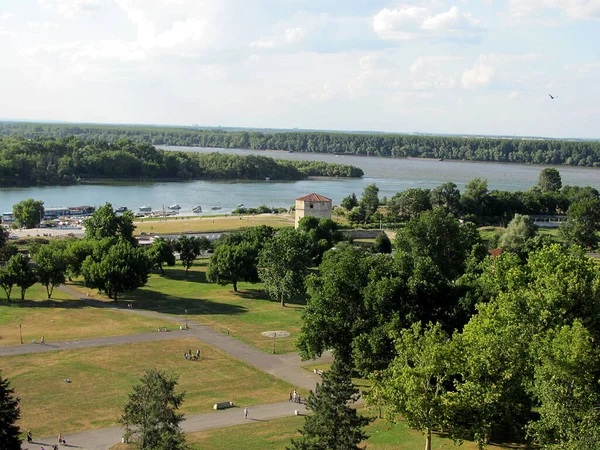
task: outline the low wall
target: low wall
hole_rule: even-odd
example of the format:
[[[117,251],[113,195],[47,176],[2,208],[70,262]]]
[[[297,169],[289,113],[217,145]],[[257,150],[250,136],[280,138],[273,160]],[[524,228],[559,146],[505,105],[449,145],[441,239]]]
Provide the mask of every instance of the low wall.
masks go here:
[[[350,237],[354,239],[374,239],[385,231],[382,230],[340,230],[344,236]]]

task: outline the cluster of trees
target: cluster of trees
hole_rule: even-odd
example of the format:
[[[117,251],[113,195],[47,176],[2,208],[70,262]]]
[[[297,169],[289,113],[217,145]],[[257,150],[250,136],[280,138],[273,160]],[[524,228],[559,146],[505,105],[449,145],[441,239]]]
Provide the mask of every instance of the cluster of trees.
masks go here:
[[[74,135],[88,139],[101,139],[113,141],[123,138],[160,145],[172,145],[231,148],[283,150],[301,152],[315,152],[394,157],[415,157],[445,159],[546,164],[561,164],[598,167],[600,163],[600,142],[564,140],[434,136],[399,134],[394,134],[285,131],[281,132],[245,131],[229,131],[209,129],[139,126],[114,126],[5,123],[0,125],[0,135],[34,138],[42,136],[64,137]]]
[[[253,207],[247,207],[243,206],[239,207],[232,211],[232,215],[243,215],[264,214],[271,213],[275,214],[280,213],[284,213],[288,212],[288,209],[282,207],[278,208],[276,207],[272,208],[264,204],[263,204],[255,208]]]
[[[317,357],[327,349],[333,350],[336,358],[371,379],[372,387],[367,395],[367,404],[382,411],[389,420],[405,419],[411,427],[424,433],[427,449],[432,449],[432,432],[445,432],[457,440],[474,439],[482,449],[488,442],[500,440],[527,440],[548,449],[567,449],[596,448],[600,445],[600,347],[600,268],[577,246],[564,246],[531,236],[515,247],[519,252],[506,251],[498,257],[488,255],[473,223],[460,223],[447,208],[440,207],[414,215],[397,234],[395,254],[375,254],[347,244],[340,244],[325,253],[319,271],[309,276],[307,282],[309,297],[298,342],[303,359]]]
[[[563,186],[559,172],[553,168],[548,168],[541,171],[538,185],[524,192],[489,190],[485,179],[475,178],[468,182],[464,191],[460,192],[455,183],[449,182],[432,189],[411,188],[396,194],[389,199],[379,199],[377,186],[373,184],[366,187],[359,200],[354,193],[343,199],[341,212],[354,224],[378,224],[383,219],[387,224],[404,222],[421,213],[441,207],[458,218],[481,225],[506,225],[517,215],[563,215],[567,216],[567,221],[561,229],[563,237],[567,242],[593,248],[598,244],[597,233],[600,228],[600,193],[593,187]]]
[[[159,150],[149,143],[122,139],[111,141],[93,138],[84,140],[74,136],[58,138],[42,137],[31,139],[18,137],[0,138],[0,186],[18,186],[71,184],[85,178],[130,179],[244,179],[263,180],[268,177],[274,180],[297,180],[312,176],[358,177],[363,175],[362,170],[353,166],[304,161],[283,161],[261,156],[247,155],[201,154]]]

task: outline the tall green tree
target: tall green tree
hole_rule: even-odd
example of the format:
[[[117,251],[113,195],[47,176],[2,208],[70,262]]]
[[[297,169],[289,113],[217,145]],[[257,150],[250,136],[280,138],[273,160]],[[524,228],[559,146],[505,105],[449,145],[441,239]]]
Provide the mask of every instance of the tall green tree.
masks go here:
[[[132,211],[125,211],[122,215],[117,215],[111,204],[107,202],[104,206],[98,208],[84,223],[86,238],[96,240],[107,238],[120,238],[126,240],[135,245],[137,242],[133,236],[133,232],[135,228],[133,224],[134,217]]]
[[[405,217],[409,219],[413,216],[419,214],[432,208],[430,198],[430,189],[414,188],[410,188],[406,190],[395,194],[391,199],[388,206],[394,217]]]
[[[46,287],[47,295],[49,300],[55,287],[65,283],[66,279],[67,265],[67,260],[65,256],[63,248],[57,245],[51,243],[46,245],[41,246],[34,256],[34,259],[36,264],[35,271],[38,277],[40,283]]]
[[[455,216],[458,215],[460,208],[460,203],[461,195],[455,183],[449,182],[441,185],[435,188],[430,191],[430,203],[435,208],[445,208],[450,213]]]
[[[335,360],[330,370],[323,373],[323,382],[317,384],[315,392],[310,391],[307,402],[307,409],[313,413],[306,416],[303,429],[299,430],[301,434],[301,438],[292,440],[289,450],[360,450],[359,444],[369,438],[364,429],[372,420],[359,414],[356,409],[350,406],[360,398],[359,391],[351,380],[351,372],[350,368],[338,360]]]
[[[357,207],[359,203],[357,198],[355,194],[351,192],[351,194],[344,198],[341,203],[341,206],[348,211],[350,211],[355,207]]]
[[[173,250],[173,245],[161,237],[159,237],[154,240],[152,244],[147,250],[149,259],[153,267],[159,269],[162,275],[164,275],[163,265],[174,266],[176,262],[175,256]]]
[[[537,227],[529,216],[517,214],[514,217],[510,222],[505,232],[500,237],[498,244],[501,248],[514,253],[521,254],[526,250],[527,241],[533,238],[537,235]]]
[[[0,286],[4,291],[8,302],[11,303],[11,297],[12,291],[17,281],[17,275],[14,269],[14,265],[7,265],[0,266]],[[16,256],[13,256],[8,260],[10,261]]]
[[[379,205],[379,189],[376,184],[370,184],[364,188],[361,198],[359,202],[359,205],[364,215],[363,219],[365,223],[369,222],[374,214],[378,211]]]
[[[92,256],[88,256],[82,265],[82,272],[87,286],[100,289],[110,298],[117,302],[120,294],[124,292],[134,290],[146,284],[151,268],[151,264],[144,250],[124,240],[120,240],[115,244],[111,244],[108,250],[99,250]],[[104,241],[98,241],[99,245]]]
[[[32,266],[30,257],[22,253],[18,253],[9,260],[6,266],[7,272],[14,274],[15,285],[19,287],[21,291],[21,301],[25,300],[25,294],[28,288],[37,282],[37,277],[34,269]]]
[[[20,450],[21,446],[20,431],[17,423],[20,417],[19,399],[14,394],[14,389],[11,388],[8,380],[0,374],[0,450]]]
[[[392,245],[391,241],[387,235],[388,234],[381,232],[383,233],[378,234],[375,240],[373,247],[373,251],[376,253],[383,253],[388,254],[392,253]]]
[[[487,183],[487,179],[475,178],[467,182],[465,189],[460,198],[462,206],[463,212],[468,215],[472,215],[476,220],[473,220],[474,222],[481,223],[488,208],[489,200],[489,192]]]
[[[600,448],[600,363],[600,351],[594,339],[583,325],[577,319],[572,325],[550,330],[546,335],[540,337],[533,346],[532,354],[537,361],[532,390],[540,405],[539,409],[540,419],[530,423],[528,430],[531,437],[544,448],[555,450],[571,450]]]
[[[311,245],[306,235],[291,228],[283,228],[271,240],[266,243],[259,255],[259,277],[264,284],[265,288],[271,297],[280,301],[281,306],[285,306],[287,300],[295,296],[305,294],[305,281],[311,261],[311,255],[310,251]]]
[[[560,174],[558,170],[554,168],[546,168],[541,171],[539,178],[538,185],[541,190],[545,192],[556,192],[560,190],[562,186],[562,182]]]
[[[447,427],[450,414],[446,400],[451,379],[458,371],[453,343],[442,330],[439,324],[430,324],[423,329],[418,322],[407,329],[402,330],[396,341],[396,356],[388,368],[372,377],[374,384],[371,392],[367,397],[367,401],[382,407],[386,417],[394,422],[402,416],[411,428],[421,431],[425,436],[425,450],[431,450],[432,431],[437,430],[453,431]]]
[[[598,244],[598,237],[597,233],[600,229],[600,200],[592,198],[584,198],[574,202],[569,207],[567,211],[567,224],[561,224],[560,231],[564,239],[570,244],[580,245],[585,248],[595,248]]]
[[[248,242],[242,242],[240,243],[222,243],[217,245],[207,267],[207,277],[208,281],[217,283],[224,286],[228,284],[233,284],[234,293],[238,291],[237,283],[240,281],[255,283],[259,281],[257,263],[258,250]]]
[[[185,394],[176,392],[178,381],[177,377],[169,375],[159,370],[151,369],[145,372],[138,385],[133,386],[133,392],[129,395],[129,399],[124,408],[120,422],[124,425],[126,435],[130,441],[135,443],[142,450],[182,450],[186,448],[184,435],[180,427],[183,417],[179,410],[182,404]]]
[[[34,198],[30,198],[13,205],[13,217],[16,226],[26,228],[32,228],[38,226],[42,221],[44,217],[44,210],[43,201],[32,199]]]
[[[187,274],[189,269],[201,253],[209,249],[211,245],[207,238],[203,237],[189,237],[182,234],[175,243],[175,250],[180,253],[180,259],[185,269],[185,273]]]
[[[325,251],[326,251],[345,238],[339,230],[338,224],[329,218],[319,218],[312,216],[306,216],[300,220],[297,229],[300,233],[305,233],[311,243],[311,254],[315,264],[319,264]]]

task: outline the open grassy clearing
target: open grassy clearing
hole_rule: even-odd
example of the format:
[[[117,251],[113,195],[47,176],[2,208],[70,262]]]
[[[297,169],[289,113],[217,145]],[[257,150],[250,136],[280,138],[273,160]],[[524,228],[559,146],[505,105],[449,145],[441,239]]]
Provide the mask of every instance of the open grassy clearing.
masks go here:
[[[293,387],[282,381],[259,371],[195,339],[180,339],[170,341],[152,342],[0,358],[0,366],[21,399],[21,418],[20,425],[22,430],[32,429],[34,436],[40,436],[112,426],[116,424],[133,384],[138,382],[145,369],[153,367],[161,368],[180,375],[179,389],[187,393],[181,410],[187,414],[210,411],[215,401],[233,401],[235,405],[250,405],[280,401],[287,398],[289,392]],[[186,350],[200,348],[202,361],[186,361],[183,356]],[[64,382],[65,377],[71,379],[70,385]]]
[[[292,438],[299,437],[298,429],[303,427],[305,418],[292,416],[266,421],[254,421],[248,424],[240,425],[188,434],[187,439],[192,449],[213,450],[283,450],[289,445]],[[366,428],[370,438],[361,444],[370,450],[421,450],[424,446],[425,441],[422,434],[410,429],[405,423],[393,424],[378,419]],[[439,450],[476,450],[477,446],[472,442],[466,441],[460,446],[453,443],[451,439],[434,435],[432,442],[432,448]],[[524,448],[513,444],[506,446],[489,445],[485,448],[490,450],[513,449]],[[119,444],[111,448],[115,450],[132,449],[132,445]]]
[[[289,353],[295,351],[295,341],[301,325],[302,304],[290,303],[283,309],[277,301],[270,300],[259,284],[238,283],[239,293],[233,292],[232,285],[222,286],[206,282],[206,270],[207,260],[198,260],[186,275],[180,263],[173,267],[165,267],[165,277],[153,273],[145,287],[121,296],[122,303],[133,301],[136,309],[150,310],[185,317],[186,309],[188,319],[196,321],[237,338],[266,352],[272,352],[273,339],[260,335],[265,331],[277,331],[281,330],[290,332],[290,337],[277,339],[275,345],[275,353]],[[74,287],[84,293],[91,293],[97,298],[103,298],[94,291],[86,290],[79,285]]]
[[[294,216],[289,214],[260,214],[262,215],[240,216],[220,216],[201,218],[182,218],[170,217],[166,220],[150,219],[145,219],[134,223],[136,227],[134,234],[138,235],[144,232],[148,234],[152,232],[159,234],[175,234],[187,232],[209,232],[218,231],[235,230],[246,227],[262,225],[267,225],[277,228],[294,225]]]
[[[19,325],[20,323],[24,343],[29,343],[35,338],[38,342],[42,334],[49,343],[59,341],[87,338],[101,337],[150,332],[154,330],[159,326],[164,326],[164,321],[115,311],[105,310],[88,306],[83,302],[57,289],[53,293],[52,299],[48,300],[44,286],[37,284],[27,290],[25,301],[20,302],[20,292],[14,292],[13,301],[10,305],[4,300],[0,302],[0,346],[19,345],[20,341]]]

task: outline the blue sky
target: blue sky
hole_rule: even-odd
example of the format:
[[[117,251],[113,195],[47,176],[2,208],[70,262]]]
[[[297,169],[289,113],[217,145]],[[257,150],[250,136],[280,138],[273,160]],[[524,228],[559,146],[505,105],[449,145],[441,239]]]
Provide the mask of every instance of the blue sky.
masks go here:
[[[291,128],[552,136],[557,137],[600,137],[600,0],[459,0],[455,1],[311,0],[0,0],[0,118],[10,119],[53,120],[80,122],[132,123]],[[549,93],[559,97],[551,101]]]

